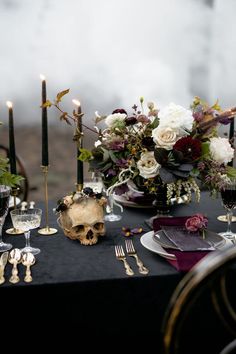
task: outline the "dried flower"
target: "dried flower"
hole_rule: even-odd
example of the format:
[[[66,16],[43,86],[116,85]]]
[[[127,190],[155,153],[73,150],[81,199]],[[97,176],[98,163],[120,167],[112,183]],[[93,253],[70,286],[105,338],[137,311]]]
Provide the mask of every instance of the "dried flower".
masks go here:
[[[195,232],[199,231],[202,232],[203,238],[205,237],[205,233],[204,232],[207,227],[208,221],[208,220],[203,214],[197,213],[199,214],[196,214],[186,220],[185,225],[186,229],[190,232]]]

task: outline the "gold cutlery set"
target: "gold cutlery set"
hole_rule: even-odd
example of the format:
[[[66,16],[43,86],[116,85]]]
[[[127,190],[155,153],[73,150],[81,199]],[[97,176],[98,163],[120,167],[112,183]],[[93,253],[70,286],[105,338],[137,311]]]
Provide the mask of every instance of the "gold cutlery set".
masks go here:
[[[23,256],[20,250],[21,249],[15,248],[8,252],[3,252],[0,258],[0,284],[3,284],[5,281],[5,268],[8,261],[11,265],[12,263],[12,268],[11,275],[9,279],[9,283],[15,284],[19,282],[20,280],[18,273],[18,264],[22,263],[26,268],[24,279],[25,282],[30,282],[33,280],[31,275],[31,271],[30,267],[35,263],[35,256],[31,253],[24,253]]]
[[[127,255],[135,258],[137,266],[138,266],[139,273],[142,274],[147,275],[149,272],[149,270],[145,267],[143,263],[138,256],[133,244],[132,240],[128,239],[130,240],[125,240],[125,243]],[[124,264],[126,274],[130,276],[134,275],[134,272],[127,261],[125,253],[122,245],[116,245],[115,248],[115,254],[117,259],[122,261]]]

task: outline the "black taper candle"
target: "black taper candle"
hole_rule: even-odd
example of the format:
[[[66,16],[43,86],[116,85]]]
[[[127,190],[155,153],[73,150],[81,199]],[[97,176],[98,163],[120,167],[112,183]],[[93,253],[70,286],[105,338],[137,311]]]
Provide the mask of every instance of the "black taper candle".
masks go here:
[[[229,133],[229,139],[233,147],[234,143],[234,116],[231,120],[230,124]],[[231,159],[233,160],[228,163],[229,166],[233,166],[234,159]]]
[[[78,158],[80,154],[81,153],[79,149],[83,147],[82,138],[83,138],[82,135],[79,139],[77,146],[77,184],[79,185],[83,185],[83,180],[84,176],[83,169],[83,162],[80,160]],[[77,127],[80,134],[83,134],[82,129],[82,113],[81,106],[79,103],[78,108],[78,116]]]
[[[48,130],[47,113],[47,109],[46,107],[42,107],[42,166],[48,166],[49,162],[48,155]],[[42,105],[46,102],[47,98],[46,89],[46,80],[44,79],[42,79]]]
[[[14,129],[13,110],[11,102],[8,101],[7,104],[9,111],[9,157],[10,167],[10,171],[12,174],[16,174],[17,173],[16,166],[16,159],[15,146]]]

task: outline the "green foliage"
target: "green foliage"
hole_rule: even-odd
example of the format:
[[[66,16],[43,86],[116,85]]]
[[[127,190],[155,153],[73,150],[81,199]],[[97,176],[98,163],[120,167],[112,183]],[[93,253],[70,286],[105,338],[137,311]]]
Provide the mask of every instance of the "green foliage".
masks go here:
[[[8,161],[8,159],[1,157],[0,158],[0,184],[5,185],[12,187],[14,187],[18,186],[23,179],[23,177],[18,175],[11,174],[8,170],[9,166]]]
[[[236,177],[236,170],[235,168],[230,166],[226,166],[226,168],[227,176],[232,179],[235,179]]]
[[[91,159],[92,155],[92,153],[88,150],[84,148],[80,148],[80,150],[79,148],[80,154],[78,158],[79,160],[85,162],[85,161],[89,161]]]

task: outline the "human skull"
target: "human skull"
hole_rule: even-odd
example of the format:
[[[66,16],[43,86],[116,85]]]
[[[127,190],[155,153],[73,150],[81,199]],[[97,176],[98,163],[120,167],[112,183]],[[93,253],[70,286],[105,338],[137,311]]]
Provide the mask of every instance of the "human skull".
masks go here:
[[[77,201],[69,205],[67,209],[60,212],[59,222],[66,236],[73,240],[77,239],[84,245],[92,245],[97,243],[99,236],[105,236],[104,213],[103,206],[107,199],[104,198],[99,199],[91,198],[82,198]],[[65,196],[64,200],[68,200],[69,198]]]

